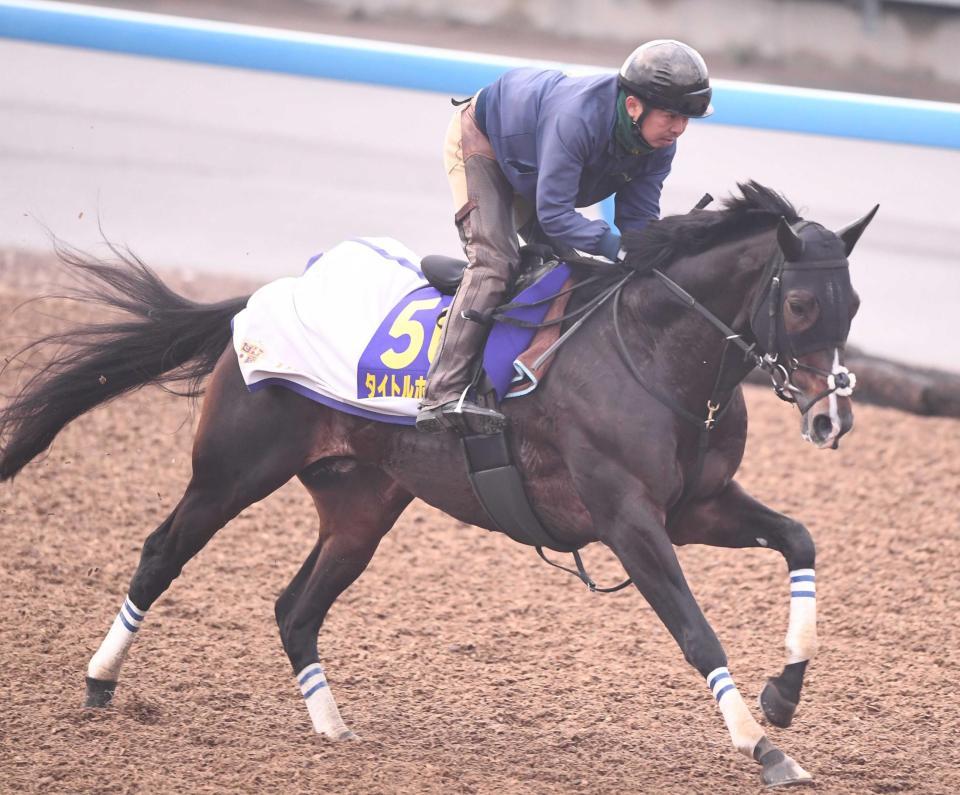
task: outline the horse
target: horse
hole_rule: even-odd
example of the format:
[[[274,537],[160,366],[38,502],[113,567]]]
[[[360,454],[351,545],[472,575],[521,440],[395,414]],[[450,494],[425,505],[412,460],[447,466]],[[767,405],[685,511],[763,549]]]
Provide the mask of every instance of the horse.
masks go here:
[[[785,560],[791,592],[784,668],[763,686],[759,705],[770,724],[790,726],[808,666],[816,651],[815,545],[807,527],[753,499],[734,479],[746,444],[747,415],[740,382],[758,364],[768,372],[778,396],[798,404],[803,437],[820,448],[835,448],[852,426],[852,375],[842,365],[843,346],[860,301],[851,285],[847,258],[877,209],[837,233],[801,217],[785,196],[751,181],[715,210],[700,209],[652,222],[636,239],[643,261],[635,271],[613,263],[573,295],[571,307],[597,307],[559,350],[541,387],[522,399],[504,402],[510,441],[532,508],[563,549],[600,541],[614,554],[713,694],[735,749],[759,763],[764,785],[808,783],[812,776],[770,741],[735,685],[724,650],[686,583],[673,546],[692,544],[777,550]],[[108,261],[61,249],[60,258],[88,280],[77,296],[129,315],[121,320],[74,329],[33,343],[66,342],[0,412],[0,480],[9,480],[48,446],[67,423],[94,407],[145,385],[187,384],[180,394],[204,396],[192,454],[192,475],[179,502],[145,541],[123,605],[87,669],[87,707],[109,706],[125,656],[152,606],[214,534],[241,511],[297,476],[312,498],[321,520],[317,542],[274,606],[279,633],[316,733],[332,740],[351,739],[319,661],[318,633],[333,602],[364,571],[381,540],[415,496],[469,525],[496,530],[471,488],[456,433],[429,435],[332,409],[281,386],[248,391],[231,344],[231,319],[246,306],[247,297],[200,305],[175,294],[132,252],[115,250],[120,260]]]

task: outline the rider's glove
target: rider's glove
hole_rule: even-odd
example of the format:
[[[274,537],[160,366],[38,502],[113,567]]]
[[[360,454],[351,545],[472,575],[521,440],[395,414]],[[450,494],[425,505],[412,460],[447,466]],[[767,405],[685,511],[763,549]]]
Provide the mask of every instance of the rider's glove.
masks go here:
[[[621,253],[619,258],[626,267],[642,272],[648,272],[651,267],[648,256],[645,256],[644,237],[643,230],[628,230],[623,233]]]

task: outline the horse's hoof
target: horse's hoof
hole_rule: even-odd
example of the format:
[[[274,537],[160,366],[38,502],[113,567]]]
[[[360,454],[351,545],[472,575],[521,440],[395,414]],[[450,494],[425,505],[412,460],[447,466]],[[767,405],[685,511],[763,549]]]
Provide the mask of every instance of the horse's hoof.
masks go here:
[[[790,726],[797,707],[797,703],[792,702],[783,696],[777,686],[776,678],[772,677],[768,680],[759,697],[759,704],[765,717],[772,725],[782,728],[786,728]]]
[[[789,756],[782,755],[782,758],[769,764],[765,764],[761,776],[762,783],[768,788],[810,785],[814,784],[812,775],[805,770]]]
[[[349,729],[344,726],[343,730],[337,733],[331,733],[323,732],[318,735],[326,741],[337,743],[340,742],[359,741],[359,736]]]
[[[753,758],[762,765],[761,781],[768,788],[808,784],[814,780],[800,765],[773,745],[767,737],[762,737],[753,751]]]
[[[90,708],[105,708],[110,704],[115,692],[117,685],[117,681],[102,680],[86,677],[86,694],[85,707]]]

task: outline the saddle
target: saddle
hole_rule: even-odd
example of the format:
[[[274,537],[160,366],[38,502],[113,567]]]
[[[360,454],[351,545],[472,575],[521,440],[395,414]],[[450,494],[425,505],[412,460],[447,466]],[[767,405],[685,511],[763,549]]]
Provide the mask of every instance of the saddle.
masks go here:
[[[559,338],[562,328],[556,321],[564,315],[570,298],[567,288],[572,284],[568,278],[561,284],[556,282],[558,296],[551,302],[546,314],[540,318],[542,324],[529,343],[516,358],[514,366],[517,372],[506,389],[491,383],[482,369],[478,372],[474,385],[478,398],[482,404],[497,408],[499,400],[520,397],[533,391],[547,372],[552,361],[552,356],[544,355]],[[511,301],[562,264],[552,248],[542,244],[528,244],[520,248],[521,263],[516,278],[507,288],[506,303],[500,310],[512,308],[522,312],[523,298],[514,306]],[[456,293],[468,264],[467,260],[441,255],[428,255],[420,261],[421,271],[429,284],[444,295],[452,296]],[[491,314],[478,314],[471,319],[485,325],[494,325],[493,337],[506,331],[494,324],[498,319]],[[507,312],[506,324],[511,323],[511,316],[517,317],[518,312]]]
[[[507,299],[510,300],[545,274],[559,265],[559,260],[551,248],[541,244],[528,244],[520,248],[521,261],[517,277],[508,289]],[[462,280],[464,271],[468,265],[467,260],[441,255],[426,255],[420,262],[421,271],[429,283],[442,294],[451,296],[455,294]]]

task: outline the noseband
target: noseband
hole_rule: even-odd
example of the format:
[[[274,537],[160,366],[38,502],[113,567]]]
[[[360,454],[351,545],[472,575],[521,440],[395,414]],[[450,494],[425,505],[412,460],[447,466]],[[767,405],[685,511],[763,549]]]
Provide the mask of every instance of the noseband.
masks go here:
[[[797,405],[802,415],[806,414],[812,406],[824,398],[832,394],[843,397],[848,397],[852,394],[857,382],[856,375],[837,361],[829,372],[801,362],[795,357],[788,357],[786,364],[779,363],[777,353],[772,356],[765,354],[757,365],[769,375],[775,393],[780,399]],[[810,400],[803,400],[802,390],[792,382],[792,376],[798,370],[805,370],[824,377],[828,387]]]

